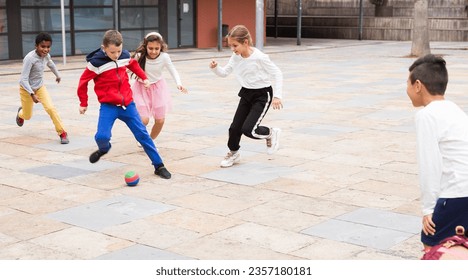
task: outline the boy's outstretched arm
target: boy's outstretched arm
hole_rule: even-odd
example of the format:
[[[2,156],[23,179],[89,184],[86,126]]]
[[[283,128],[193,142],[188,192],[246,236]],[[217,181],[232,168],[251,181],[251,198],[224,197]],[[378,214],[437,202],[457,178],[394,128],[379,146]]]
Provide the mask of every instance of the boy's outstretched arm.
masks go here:
[[[86,110],[87,109],[82,110],[82,108],[87,108],[88,106],[88,93],[87,95],[88,89],[88,85],[89,81],[96,77],[98,75],[96,73],[86,68],[84,72],[82,74],[80,78],[77,90],[77,94],[80,102],[80,113],[83,114]]]
[[[145,80],[147,80],[147,78],[146,74],[135,59],[130,59],[129,63],[127,66],[128,69],[136,75],[145,83]],[[149,84],[149,81],[148,82]]]

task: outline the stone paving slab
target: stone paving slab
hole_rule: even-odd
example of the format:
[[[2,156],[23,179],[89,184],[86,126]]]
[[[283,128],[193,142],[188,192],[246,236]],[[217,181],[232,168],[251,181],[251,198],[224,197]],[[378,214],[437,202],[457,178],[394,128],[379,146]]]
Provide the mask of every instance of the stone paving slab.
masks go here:
[[[347,213],[342,215],[335,218],[339,220],[346,221],[368,225],[377,227],[381,228],[385,228],[416,234],[421,230],[418,224],[420,218],[410,215],[405,215],[377,209],[365,208],[360,208],[355,211]]]
[[[414,216],[395,213],[378,209],[364,208],[360,208],[356,210],[342,215],[317,225],[315,225],[302,231],[304,233],[325,238],[330,238],[339,241],[344,241],[352,244],[368,246],[378,249],[387,249],[393,246],[417,233],[421,230],[419,226],[420,219]]]
[[[205,178],[227,182],[236,184],[247,185],[251,186],[260,184],[271,181],[279,177],[284,175],[288,175],[296,172],[290,168],[281,167],[258,163],[252,162],[254,163],[247,163],[240,165],[235,165],[228,169],[222,169],[201,175]]]
[[[94,172],[92,171],[86,170],[78,168],[64,166],[60,165],[56,165],[52,164],[53,165],[42,166],[24,170],[25,172],[46,177],[50,178],[61,179],[66,179],[72,177],[85,175]]]
[[[93,259],[99,256],[134,245],[132,242],[96,232],[79,227],[71,227],[32,239],[30,242],[37,245],[57,251],[61,253],[70,255],[74,259]]]
[[[190,258],[180,255],[151,247],[137,244],[123,249],[99,256],[100,257],[94,258],[97,260],[190,260]]]
[[[335,220],[329,220],[321,224],[302,231],[302,233],[343,242],[369,247],[382,250],[388,249],[393,246],[413,236],[413,234],[399,231],[360,224],[345,221]]]
[[[169,250],[169,248],[187,242],[196,240],[203,235],[192,230],[181,228],[177,226],[159,224],[153,221],[152,217],[149,218],[136,220],[128,223],[113,226],[106,228],[103,232],[108,235],[116,237],[125,240],[130,240],[137,243],[165,250]],[[183,256],[192,258],[190,254],[183,254]]]
[[[37,148],[49,150],[62,152],[66,152],[81,149],[83,148],[96,147],[95,141],[94,141],[93,137],[74,137],[73,141],[66,145],[55,145],[58,144],[54,141],[55,142],[49,142],[36,145]]]
[[[125,223],[151,215],[171,210],[173,207],[152,201],[126,196],[119,196],[71,208],[46,215],[49,218],[92,230],[98,231],[108,227]]]

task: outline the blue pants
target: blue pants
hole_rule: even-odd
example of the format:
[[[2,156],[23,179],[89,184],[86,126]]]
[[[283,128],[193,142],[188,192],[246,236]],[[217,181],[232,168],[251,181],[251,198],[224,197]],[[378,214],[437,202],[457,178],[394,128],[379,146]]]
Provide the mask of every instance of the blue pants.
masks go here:
[[[132,101],[124,110],[124,107],[104,103],[100,105],[100,110],[97,131],[95,135],[95,140],[100,151],[107,153],[111,148],[110,141],[112,135],[111,131],[116,119],[122,120],[129,128],[137,140],[142,146],[144,150],[151,160],[152,164],[156,167],[163,165],[162,160],[156,149],[155,145],[142,122],[139,115],[134,102]]]

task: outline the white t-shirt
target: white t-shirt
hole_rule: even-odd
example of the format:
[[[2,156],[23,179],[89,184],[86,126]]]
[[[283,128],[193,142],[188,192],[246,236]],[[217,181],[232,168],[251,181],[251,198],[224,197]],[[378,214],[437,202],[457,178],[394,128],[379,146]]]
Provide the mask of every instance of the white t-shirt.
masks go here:
[[[446,100],[433,101],[416,114],[416,126],[419,172],[419,180],[422,193],[423,215],[432,214],[438,198],[447,198],[468,197],[468,116],[453,102]]]
[[[219,66],[219,65],[211,70],[220,77],[225,77],[234,71],[236,78],[242,87],[250,89],[257,89],[272,86],[271,77],[273,77],[275,81],[275,85],[273,93],[275,97],[282,99],[282,92],[283,78],[281,70],[270,60],[268,55],[253,47],[252,46],[253,52],[249,57],[244,58],[240,55],[233,53],[227,65],[223,67]]]

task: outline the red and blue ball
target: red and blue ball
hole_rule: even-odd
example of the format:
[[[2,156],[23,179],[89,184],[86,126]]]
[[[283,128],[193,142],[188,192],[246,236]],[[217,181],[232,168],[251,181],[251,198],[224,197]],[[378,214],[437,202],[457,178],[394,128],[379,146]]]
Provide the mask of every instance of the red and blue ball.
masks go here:
[[[125,174],[125,181],[128,187],[129,186],[136,186],[139,182],[140,178],[138,174],[134,171],[130,171]]]

